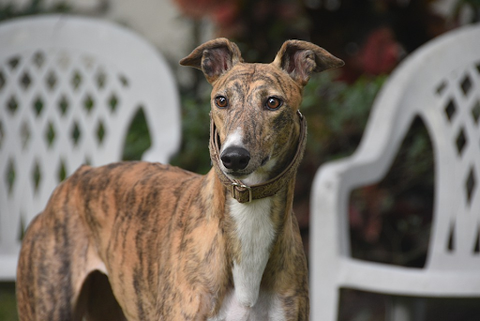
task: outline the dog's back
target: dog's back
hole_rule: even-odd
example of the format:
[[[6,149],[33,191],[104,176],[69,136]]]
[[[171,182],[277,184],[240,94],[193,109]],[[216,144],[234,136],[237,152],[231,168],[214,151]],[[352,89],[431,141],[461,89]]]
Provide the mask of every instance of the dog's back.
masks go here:
[[[202,199],[209,196],[200,192],[208,190],[209,177],[197,175],[172,166],[140,162],[113,164],[97,168],[83,166],[55,190],[45,210],[32,222],[24,238],[21,257],[18,269],[18,281],[19,309],[39,320],[75,320],[74,314],[82,315],[86,310],[93,320],[117,320],[122,312],[108,288],[109,280],[114,293],[122,293],[120,303],[127,316],[131,308],[134,315],[143,315],[145,319],[153,318],[156,302],[164,301],[165,307],[174,301],[169,295],[176,292],[177,301],[196,298],[180,298],[186,294],[171,281],[189,274],[188,269],[198,269],[201,265],[198,261],[211,246],[218,247],[219,240],[202,243],[192,251],[191,246],[204,232],[203,215],[211,210]],[[108,280],[99,273],[86,278],[94,269],[108,274]],[[109,312],[99,308],[109,302]],[[194,231],[202,225],[200,235]],[[214,227],[218,228],[219,221],[215,220]],[[215,264],[209,274],[214,275]],[[220,258],[211,257],[212,263]],[[57,305],[55,310],[48,305]],[[209,238],[205,233],[204,242]],[[165,296],[160,299],[156,294]],[[33,306],[37,311],[30,311]]]

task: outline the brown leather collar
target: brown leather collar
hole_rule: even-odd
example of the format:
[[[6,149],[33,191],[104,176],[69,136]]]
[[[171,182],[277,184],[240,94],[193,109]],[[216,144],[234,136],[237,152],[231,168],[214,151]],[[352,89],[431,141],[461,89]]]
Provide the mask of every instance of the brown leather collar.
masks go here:
[[[300,123],[300,129],[299,140],[295,156],[286,168],[277,176],[264,183],[250,186],[245,185],[242,181],[228,177],[220,168],[220,164],[219,139],[213,119],[211,117],[211,125],[209,146],[212,163],[218,177],[231,193],[232,197],[241,203],[252,202],[250,201],[272,196],[277,193],[287,182],[293,178],[302,159],[306,144],[307,128],[306,121],[302,114],[298,111]]]

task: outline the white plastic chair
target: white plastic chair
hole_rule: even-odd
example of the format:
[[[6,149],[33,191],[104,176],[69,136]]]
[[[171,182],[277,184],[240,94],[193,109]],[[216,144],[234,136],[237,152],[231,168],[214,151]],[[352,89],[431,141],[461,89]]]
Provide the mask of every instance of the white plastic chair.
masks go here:
[[[148,126],[152,146],[143,156],[143,160],[167,162],[180,145],[180,115],[176,84],[167,64],[156,49],[139,36],[123,27],[95,19],[61,15],[49,15],[17,19],[0,24],[0,280],[14,280],[22,230],[45,205],[52,191],[61,179],[75,171],[81,164],[88,163],[95,166],[121,160],[126,134],[134,116],[142,107]]]
[[[337,320],[340,287],[387,294],[423,297],[480,297],[480,67],[480,25],[475,25],[452,31],[431,41],[420,48],[406,59],[391,76],[377,97],[362,141],[358,149],[351,157],[322,166],[316,175],[313,186],[311,208],[311,312],[312,320],[319,321]],[[351,257],[349,248],[348,207],[349,195],[353,189],[380,181],[388,170],[412,122],[417,115],[422,119],[429,133],[433,145],[435,169],[434,212],[426,265],[423,269],[402,267],[359,260]]]

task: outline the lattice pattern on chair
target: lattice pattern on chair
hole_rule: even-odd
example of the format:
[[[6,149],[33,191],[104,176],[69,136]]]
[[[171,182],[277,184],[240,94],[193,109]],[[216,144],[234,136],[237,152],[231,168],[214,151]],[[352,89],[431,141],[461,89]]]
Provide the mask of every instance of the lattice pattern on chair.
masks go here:
[[[105,161],[105,156],[112,161],[120,158],[123,142],[118,129],[128,127],[120,122],[130,119],[120,113],[134,113],[137,106],[124,106],[125,97],[129,95],[130,82],[128,76],[120,72],[113,66],[107,65],[87,53],[80,53],[59,49],[50,49],[19,53],[0,62],[0,193],[6,193],[1,200],[9,199],[11,213],[0,213],[0,217],[4,218],[0,225],[2,237],[1,246],[12,249],[12,245],[4,240],[18,240],[24,223],[29,221],[36,214],[33,210],[43,207],[46,199],[56,185],[83,163],[97,165]],[[21,201],[26,199],[35,199],[35,203]],[[31,168],[27,173],[18,168]],[[22,222],[13,222],[20,217]],[[20,212],[21,216],[13,214]]]
[[[480,124],[479,120],[480,114],[480,61],[468,64],[464,70],[457,70],[446,78],[440,81],[435,88],[435,97],[440,100],[439,106],[446,125],[444,129],[450,139],[446,147],[451,148],[456,156],[455,164],[451,168],[452,173],[451,187],[452,193],[456,193],[455,202],[451,208],[449,229],[443,246],[447,256],[454,257],[458,255],[465,256],[473,255],[472,259],[480,259],[480,191],[479,187],[480,171]],[[442,159],[437,159],[437,162],[442,162]]]

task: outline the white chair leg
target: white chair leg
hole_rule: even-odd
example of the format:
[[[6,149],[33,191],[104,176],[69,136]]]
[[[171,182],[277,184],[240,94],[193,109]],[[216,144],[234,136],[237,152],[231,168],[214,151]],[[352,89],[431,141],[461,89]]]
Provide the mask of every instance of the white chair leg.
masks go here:
[[[322,289],[322,294],[315,296],[316,300],[321,300],[321,304],[315,303],[313,299],[311,302],[311,320],[334,321],[338,320],[338,316],[339,300],[340,292],[338,288],[334,286],[329,289],[331,290]]]

